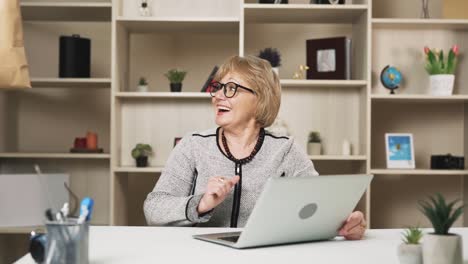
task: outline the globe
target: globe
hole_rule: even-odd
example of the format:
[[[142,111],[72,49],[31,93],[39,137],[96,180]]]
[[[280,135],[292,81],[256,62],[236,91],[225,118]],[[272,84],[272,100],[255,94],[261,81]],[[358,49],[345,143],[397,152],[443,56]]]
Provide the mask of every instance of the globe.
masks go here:
[[[392,66],[388,65],[382,70],[380,78],[382,83],[384,87],[390,90],[391,90],[391,94],[395,94],[394,90],[398,88],[401,83],[402,79],[402,75],[400,71],[396,68]]]

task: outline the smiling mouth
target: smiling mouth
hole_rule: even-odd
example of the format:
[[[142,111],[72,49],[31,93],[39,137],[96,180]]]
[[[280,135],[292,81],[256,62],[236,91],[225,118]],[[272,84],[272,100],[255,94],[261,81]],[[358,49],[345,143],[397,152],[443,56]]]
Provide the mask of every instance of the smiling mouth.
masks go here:
[[[231,111],[231,109],[227,107],[223,106],[218,106],[217,109],[218,113],[226,113]]]

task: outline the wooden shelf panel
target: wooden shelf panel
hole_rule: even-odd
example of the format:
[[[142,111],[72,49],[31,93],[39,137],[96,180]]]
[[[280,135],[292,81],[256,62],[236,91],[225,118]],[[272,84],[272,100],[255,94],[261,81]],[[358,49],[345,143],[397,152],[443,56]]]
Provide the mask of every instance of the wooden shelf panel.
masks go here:
[[[87,1],[74,1],[70,2],[58,1],[21,1],[21,8],[23,20],[28,21],[106,21],[111,22],[111,10],[112,6],[111,2],[95,1],[97,2]]]
[[[355,88],[366,87],[368,81],[362,80],[306,80],[286,79],[282,79],[280,80],[282,87],[315,87],[319,88],[324,87],[330,87],[351,88]]]
[[[164,167],[147,167],[143,168],[133,167],[116,167],[118,168],[114,168],[114,172],[118,172],[135,173],[160,173],[163,171]]]
[[[289,4],[285,5],[267,4],[244,4],[245,21],[248,23],[297,23],[346,24],[352,23],[369,9],[367,5],[325,5],[303,4]]]
[[[379,175],[468,175],[468,170],[442,170],[420,169],[371,169],[370,173],[372,174]]]
[[[43,159],[108,159],[110,158],[110,154],[106,153],[24,153],[7,152],[3,153],[0,153],[0,158],[22,158]]]
[[[401,102],[399,101],[406,102],[440,102],[463,101],[468,101],[468,95],[463,95],[441,96],[436,96],[421,94],[422,95],[414,94],[397,94],[393,95],[387,94],[375,94],[370,97],[374,101],[390,101]]]
[[[119,92],[114,95],[118,98],[164,98],[187,99],[207,99],[212,97],[209,93],[195,92]]]
[[[18,227],[0,227],[0,234],[30,234],[32,230],[33,231],[40,232],[42,233],[45,232],[45,226],[27,226],[25,227],[22,226]]]
[[[366,161],[366,156],[362,155],[353,155],[349,156],[341,155],[309,155],[309,157],[312,161],[316,161],[320,160],[327,161],[327,160],[332,161]]]
[[[164,18],[153,18],[155,17],[143,18],[139,17],[135,18],[119,17],[117,19],[117,23],[123,26],[133,33],[238,33],[240,24],[239,22],[239,18],[232,17],[222,18],[215,17],[211,18],[188,18],[184,17]]]
[[[111,84],[111,78],[32,78],[31,83],[33,88],[110,88]]]
[[[399,29],[425,29],[429,30],[438,29],[448,29],[455,30],[464,29],[468,29],[468,19],[414,19],[380,18],[372,18],[372,24],[373,28],[378,28]]]

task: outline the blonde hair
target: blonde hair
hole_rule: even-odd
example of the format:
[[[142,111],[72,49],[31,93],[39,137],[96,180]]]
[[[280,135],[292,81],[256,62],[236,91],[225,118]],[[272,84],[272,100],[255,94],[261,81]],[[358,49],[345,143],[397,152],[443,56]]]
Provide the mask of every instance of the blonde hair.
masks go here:
[[[276,73],[273,72],[271,65],[269,62],[263,59],[250,55],[242,57],[236,55],[229,58],[222,64],[214,77],[214,81],[219,81],[229,73],[234,72],[241,75],[243,79],[247,82],[249,88],[255,91],[257,98],[257,107],[255,115],[255,118],[258,124],[262,127],[268,127],[272,125],[278,114],[281,101],[281,88],[280,81]]]

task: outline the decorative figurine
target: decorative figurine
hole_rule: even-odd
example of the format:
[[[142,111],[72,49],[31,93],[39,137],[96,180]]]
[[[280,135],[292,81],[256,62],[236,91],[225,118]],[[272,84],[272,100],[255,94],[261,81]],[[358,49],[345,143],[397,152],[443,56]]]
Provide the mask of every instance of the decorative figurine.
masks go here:
[[[140,3],[139,12],[141,16],[145,16],[146,17],[151,16],[151,11],[149,3],[149,0],[140,0]]]
[[[401,83],[402,79],[402,75],[400,71],[394,67],[387,65],[382,71],[380,77],[381,82],[385,88],[391,90],[391,94],[395,94],[394,90],[398,88]]]
[[[293,79],[305,79],[305,73],[308,69],[309,71],[309,67],[305,65],[300,65],[299,67],[299,71],[295,72],[293,76]]]

